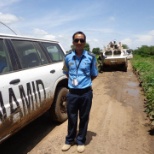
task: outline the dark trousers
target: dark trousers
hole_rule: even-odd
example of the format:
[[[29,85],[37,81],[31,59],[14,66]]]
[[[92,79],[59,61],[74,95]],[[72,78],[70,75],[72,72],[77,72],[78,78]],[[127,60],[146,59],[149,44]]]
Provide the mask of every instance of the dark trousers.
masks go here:
[[[68,93],[67,98],[67,104],[68,122],[68,134],[66,137],[66,144],[70,144],[74,142],[75,138],[78,145],[82,145],[85,144],[87,131],[89,119],[90,110],[91,108],[93,95],[92,90],[89,90],[89,91],[83,94],[76,94]],[[77,135],[77,133],[78,115],[79,113],[79,131]]]

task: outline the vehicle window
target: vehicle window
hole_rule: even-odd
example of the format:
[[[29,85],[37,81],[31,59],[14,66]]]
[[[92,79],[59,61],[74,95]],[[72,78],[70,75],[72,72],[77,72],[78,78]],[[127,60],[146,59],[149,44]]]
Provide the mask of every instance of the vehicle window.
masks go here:
[[[114,53],[114,55],[120,55],[121,53],[121,51],[119,50],[115,50]]]
[[[38,42],[34,42],[35,45],[38,51],[38,53],[41,59],[42,64],[46,64],[49,63],[46,56],[45,55],[45,54],[41,49]]]
[[[106,50],[105,55],[112,55],[112,51],[107,51]]]
[[[127,50],[128,55],[129,54],[132,54],[132,51],[131,50]]]
[[[11,71],[12,69],[9,56],[8,53],[8,52],[4,43],[3,40],[0,39],[0,75]]]
[[[36,48],[35,43],[35,42],[28,41],[12,40],[14,46],[18,57],[21,64],[23,68],[29,68],[36,67],[41,65],[46,64],[48,63],[47,59],[44,54],[40,49]]]
[[[58,44],[50,43],[46,42],[42,42],[42,44],[46,49],[49,54],[50,58],[51,58],[52,62],[56,62],[63,61],[64,57],[64,54],[62,50]]]

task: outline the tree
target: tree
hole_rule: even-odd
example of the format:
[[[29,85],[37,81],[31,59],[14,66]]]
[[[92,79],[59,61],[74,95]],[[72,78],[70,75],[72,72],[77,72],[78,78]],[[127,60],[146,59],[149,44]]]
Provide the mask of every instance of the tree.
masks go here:
[[[134,51],[133,53],[136,54],[147,57],[148,56],[154,56],[154,46],[152,46],[142,45],[142,46],[135,50]]]
[[[129,49],[127,45],[126,44],[122,44],[122,47],[125,49]]]
[[[90,45],[87,43],[86,42],[84,49],[85,50],[90,52]],[[69,51],[75,50],[75,49],[74,45],[71,45],[71,49]]]
[[[100,50],[101,52],[100,48],[93,48],[92,53],[96,54],[96,55],[100,54]]]
[[[90,45],[87,43],[86,43],[84,48],[85,50],[90,52]]]

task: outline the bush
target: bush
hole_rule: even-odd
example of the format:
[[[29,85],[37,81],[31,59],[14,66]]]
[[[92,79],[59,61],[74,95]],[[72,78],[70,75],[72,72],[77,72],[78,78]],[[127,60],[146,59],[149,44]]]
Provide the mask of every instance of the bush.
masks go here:
[[[148,57],[143,57],[143,55],[139,54],[135,54],[133,59],[131,60],[133,68],[138,72],[140,81],[141,81],[143,89],[144,89],[145,94],[147,101],[145,106],[145,110],[147,114],[151,121],[151,124],[154,125],[154,57],[146,56]]]

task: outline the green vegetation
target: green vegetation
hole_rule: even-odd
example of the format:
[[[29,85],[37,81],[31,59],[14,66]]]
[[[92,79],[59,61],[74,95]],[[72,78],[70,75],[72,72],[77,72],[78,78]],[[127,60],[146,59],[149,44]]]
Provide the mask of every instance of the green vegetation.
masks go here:
[[[125,44],[122,45],[123,49],[129,49],[129,47]]]
[[[141,46],[143,47],[139,48],[133,52],[134,56],[134,57],[131,61],[132,65],[134,69],[139,75],[139,79],[144,90],[144,91],[146,98],[145,111],[150,119],[151,120],[151,124],[154,125],[154,46],[149,46],[151,47],[145,46]]]
[[[96,54],[94,55],[99,55],[101,51],[101,49],[99,48],[93,48],[92,53]]]
[[[86,43],[84,49],[88,51],[90,51],[90,47],[89,43]],[[71,45],[70,47],[71,49],[65,52],[67,53],[75,49],[74,46],[75,45]]]

